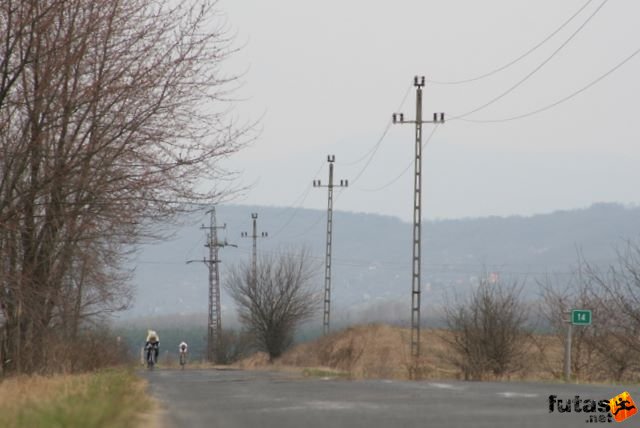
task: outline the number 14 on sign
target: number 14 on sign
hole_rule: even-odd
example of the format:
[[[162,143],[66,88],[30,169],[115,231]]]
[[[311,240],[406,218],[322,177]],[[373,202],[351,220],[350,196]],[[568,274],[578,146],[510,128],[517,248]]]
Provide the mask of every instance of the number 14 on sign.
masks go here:
[[[592,320],[592,314],[591,310],[577,309],[573,309],[571,312],[571,323],[574,325],[590,325]]]

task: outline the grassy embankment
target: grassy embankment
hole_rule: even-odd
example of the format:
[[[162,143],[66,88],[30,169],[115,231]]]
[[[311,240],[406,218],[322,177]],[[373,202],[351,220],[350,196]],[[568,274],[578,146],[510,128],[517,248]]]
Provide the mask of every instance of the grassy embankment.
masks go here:
[[[300,371],[305,376],[360,379],[367,378],[408,379],[462,379],[463,375],[459,367],[454,364],[451,357],[451,350],[444,339],[450,333],[445,330],[424,329],[421,331],[422,357],[417,361],[411,357],[409,329],[380,324],[354,326],[306,343],[299,344],[286,352],[271,364],[265,354],[259,353],[239,362],[238,366],[243,369],[264,368],[287,371]],[[520,369],[505,378],[512,380],[555,380],[561,375],[562,365],[562,345],[545,336],[537,336],[535,343],[527,343],[525,355],[520,362]]]
[[[0,426],[9,428],[70,427],[135,427],[153,424],[149,419],[149,414],[154,408],[154,403],[145,395],[145,383],[131,372],[124,369],[112,369],[89,374],[71,375],[12,377],[0,382]]]

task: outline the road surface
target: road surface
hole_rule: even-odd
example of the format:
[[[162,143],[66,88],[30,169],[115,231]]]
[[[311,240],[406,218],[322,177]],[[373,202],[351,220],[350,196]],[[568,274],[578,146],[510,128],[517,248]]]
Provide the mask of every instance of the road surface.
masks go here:
[[[241,427],[308,428],[361,427],[368,428],[401,427],[583,427],[593,414],[596,421],[586,426],[610,425],[598,421],[598,417],[607,418],[608,412],[585,413],[582,409],[584,405],[590,406],[588,399],[598,401],[611,398],[627,390],[633,399],[640,400],[640,387],[569,385],[549,383],[426,381],[413,382],[381,380],[351,381],[321,378],[304,378],[297,375],[273,372],[222,370],[157,370],[141,373],[148,380],[151,393],[166,405],[166,428],[213,427],[237,428]],[[571,412],[559,413],[556,404],[553,413],[549,412],[549,395],[554,395],[563,400],[562,405],[571,398]],[[640,413],[621,423],[619,427],[640,425]],[[575,395],[580,397],[579,412],[575,411]]]

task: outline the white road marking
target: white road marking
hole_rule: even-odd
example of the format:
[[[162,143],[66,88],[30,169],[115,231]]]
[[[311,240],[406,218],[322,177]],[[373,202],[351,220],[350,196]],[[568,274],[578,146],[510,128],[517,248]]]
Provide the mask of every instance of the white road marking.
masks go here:
[[[379,410],[384,407],[373,403],[359,402],[343,402],[331,401],[316,400],[312,401],[306,401],[296,405],[278,407],[276,406],[270,406],[266,408],[256,409],[257,412],[267,412],[271,413],[276,412],[305,411],[311,410],[332,411],[340,411],[358,409],[375,410]]]
[[[455,390],[464,389],[464,388],[450,384],[444,383],[428,383],[428,385],[437,388],[444,389],[448,389]]]
[[[532,398],[540,396],[538,395],[540,394],[533,393],[529,393],[509,392],[499,392],[501,393],[497,393],[497,395],[507,398]]]

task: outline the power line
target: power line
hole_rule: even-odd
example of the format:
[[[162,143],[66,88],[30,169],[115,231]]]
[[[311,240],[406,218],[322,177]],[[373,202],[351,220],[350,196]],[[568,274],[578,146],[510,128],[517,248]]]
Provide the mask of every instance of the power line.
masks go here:
[[[390,120],[385,127],[385,128],[375,144],[368,152],[358,160],[351,162],[336,162],[346,166],[358,164],[365,159],[368,158],[366,163],[356,176],[356,178],[351,180],[353,184],[363,174],[370,164],[389,131],[393,121]],[[311,185],[303,191],[303,196],[302,200],[299,204],[299,206],[287,220],[272,236],[274,237],[279,235],[291,222],[295,217],[299,211],[311,190]],[[402,109],[410,92],[412,86],[409,85],[399,105],[398,110]],[[315,226],[323,217],[319,217],[309,228],[308,230],[299,236],[303,235]],[[322,167],[322,163],[321,165],[314,175],[317,175]],[[337,198],[341,192],[335,197]]]
[[[396,182],[403,176],[404,176],[413,164],[413,159],[403,170],[400,174],[390,181],[383,185],[375,188],[371,188],[367,189],[367,188],[356,187],[357,190],[368,192],[376,192],[384,189],[392,185]],[[432,138],[436,131],[438,127],[436,124],[430,134],[424,142],[422,146],[425,147],[429,142]]]
[[[353,165],[358,163],[368,157],[368,158],[365,164],[356,175],[353,179],[351,179],[352,184],[356,183],[369,166],[389,131],[393,122],[389,120],[386,126],[377,142],[369,152],[364,156],[355,162],[343,163],[345,165]],[[411,85],[409,85],[399,105],[398,110],[402,109],[411,90]]]
[[[326,212],[322,211],[318,217],[312,222],[310,226],[306,228],[303,232],[297,234],[291,237],[288,237],[289,240],[299,238],[308,234],[313,228],[319,224],[321,220],[325,218],[326,214]],[[337,200],[337,195],[336,198]]]
[[[477,123],[493,123],[510,121],[524,118],[543,112],[567,101],[571,99],[595,85],[619,69],[639,53],[640,53],[640,48],[639,48],[615,66],[603,74],[580,89],[572,93],[557,101],[532,111],[523,114],[499,119],[492,119],[480,120],[460,118],[458,120]]]
[[[362,157],[355,161],[349,162],[337,162],[342,165],[349,166],[355,165],[361,162],[369,157],[369,159],[363,170],[367,167],[370,162],[382,143],[393,123],[389,120],[384,129],[381,135],[376,142]],[[398,111],[402,109],[410,92],[412,86],[409,85],[398,107]],[[352,180],[353,183],[355,180]]]
[[[321,220],[325,218],[326,213],[325,212],[321,212],[320,214],[313,223],[302,232],[290,237],[288,237],[288,240],[293,240],[299,238],[308,234],[313,228],[319,224]],[[341,195],[344,188],[340,188],[337,192],[335,198],[334,196],[334,201],[337,201]]]
[[[480,80],[495,74],[508,68],[517,63],[532,53],[548,41],[564,28],[590,4],[594,0],[588,0],[572,15],[557,28],[540,42],[518,57],[504,65],[493,70],[474,77],[461,80],[451,81],[446,81],[428,80],[430,83],[444,85],[452,85],[468,83]]]
[[[185,255],[185,259],[189,259],[191,256],[191,255],[196,248],[200,244],[198,241],[194,241],[194,242],[192,246]]]
[[[274,238],[280,234],[293,220],[297,215],[302,207],[302,205],[305,201],[309,194],[312,188],[312,183],[309,183],[301,195],[295,200],[293,204],[295,208],[291,215],[279,229],[274,233],[272,235]],[[318,175],[324,165],[324,160],[317,170],[313,175],[314,177]],[[303,199],[299,203],[295,203],[300,199]]]
[[[489,106],[500,100],[520,86],[541,69],[574,38],[601,9],[609,0],[604,0],[598,7],[586,20],[581,26],[570,35],[568,39],[564,42],[548,57],[539,65],[526,75],[520,80],[505,91],[487,102],[465,113],[451,117],[449,120],[454,120],[461,119],[472,114],[484,109]]]
[[[531,264],[525,263],[504,263],[494,266],[484,264],[460,263],[423,263],[423,267],[430,273],[437,273],[466,274],[475,275],[482,271],[486,270],[503,274],[511,274],[527,276],[553,274],[570,275],[576,272],[563,270],[559,271],[555,270],[534,270],[506,269],[510,267],[537,267],[544,268],[548,264],[536,263]],[[332,256],[332,264],[352,268],[375,267],[376,270],[397,271],[404,271],[411,266],[405,262],[400,262],[373,260],[336,258]],[[142,260],[135,263],[141,264],[164,265],[182,265],[183,263],[177,262],[170,260]],[[269,254],[282,254],[281,250],[263,250],[262,253]],[[308,257],[319,261],[324,260],[326,256],[318,255],[309,255]],[[251,254],[251,250],[244,248],[239,248],[238,252],[246,254]],[[564,264],[555,264],[558,266],[570,265],[571,263]],[[615,263],[614,259],[603,263]],[[296,255],[293,253],[285,252],[285,254]]]
[[[293,209],[293,211],[289,217],[283,224],[272,236],[274,237],[279,235],[291,222],[296,216],[299,211],[302,207],[302,203],[303,204],[310,193],[312,186],[308,185],[303,194],[302,200],[298,203],[289,208]]]

